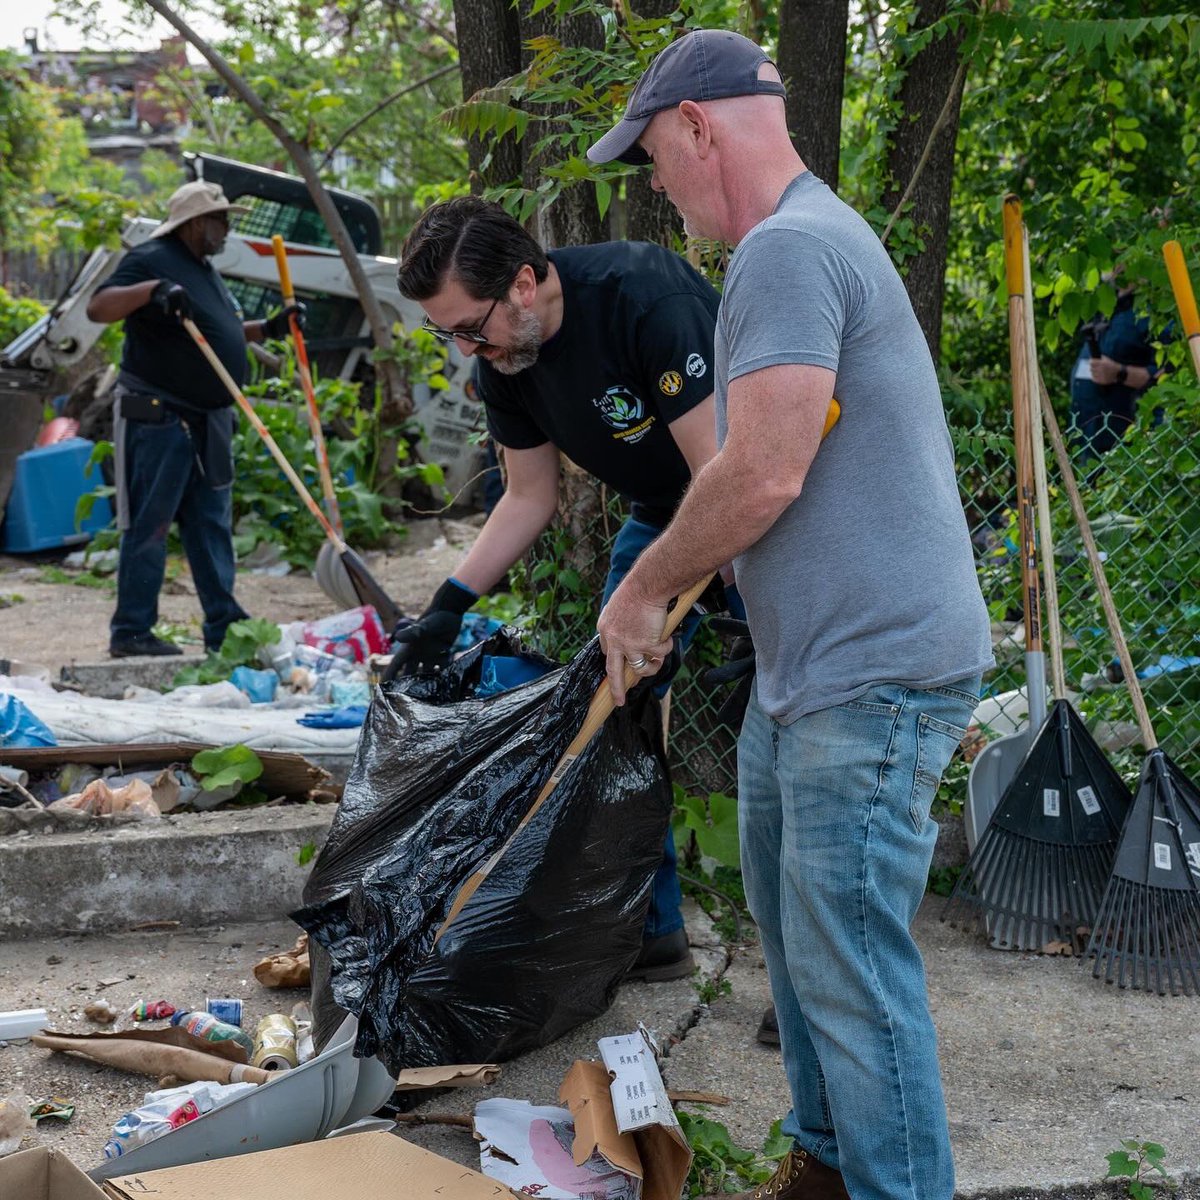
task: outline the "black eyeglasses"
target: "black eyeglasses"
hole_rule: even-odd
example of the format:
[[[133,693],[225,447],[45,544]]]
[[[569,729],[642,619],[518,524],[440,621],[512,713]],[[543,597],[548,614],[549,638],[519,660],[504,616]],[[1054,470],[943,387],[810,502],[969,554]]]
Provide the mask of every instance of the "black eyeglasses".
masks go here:
[[[483,335],[483,330],[500,300],[497,296],[483,318],[474,328],[463,330],[452,330],[443,328],[434,324],[426,316],[421,328],[443,343],[450,343],[456,339],[460,339],[478,345],[488,345],[488,338]]]

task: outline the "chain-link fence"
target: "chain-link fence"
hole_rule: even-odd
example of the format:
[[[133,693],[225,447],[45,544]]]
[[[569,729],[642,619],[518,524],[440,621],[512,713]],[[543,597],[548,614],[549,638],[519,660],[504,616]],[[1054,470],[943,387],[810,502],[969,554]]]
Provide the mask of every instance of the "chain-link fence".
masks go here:
[[[1074,428],[1068,430],[1076,471],[1160,743],[1194,777],[1200,774],[1200,448],[1197,431],[1200,406],[1176,389],[1177,400],[1119,436],[1095,436],[1090,449]],[[1024,712],[1024,649],[1011,424],[977,422],[952,425],[960,482],[984,597],[990,609],[997,666],[984,681],[983,733],[991,738],[1011,731]],[[1140,739],[1084,552],[1052,455],[1046,450],[1067,684],[1071,698],[1125,776],[1135,778],[1140,758],[1134,747]],[[572,474],[562,519],[535,548],[528,583],[537,590],[538,621],[534,636],[548,652],[566,658],[593,635],[612,539],[625,516],[621,502],[577,472]],[[671,759],[676,782],[691,793],[735,792],[735,734],[715,719],[723,697],[706,692],[698,677],[703,668],[723,660],[722,642],[702,625],[673,687],[670,714]],[[1099,456],[1093,446],[1116,442]],[[966,792],[961,769],[954,786]]]

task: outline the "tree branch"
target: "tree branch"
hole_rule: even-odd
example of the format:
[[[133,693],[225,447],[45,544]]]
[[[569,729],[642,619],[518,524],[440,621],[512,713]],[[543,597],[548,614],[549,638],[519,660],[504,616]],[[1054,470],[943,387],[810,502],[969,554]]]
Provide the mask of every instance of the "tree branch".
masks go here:
[[[267,108],[262,99],[217,50],[210,45],[162,0],[144,0],[147,5],[161,16],[198,50],[230,88],[268,129],[288,154],[306,184],[315,206],[342,257],[355,288],[381,358],[377,363],[385,394],[405,417],[411,410],[411,397],[406,397],[396,363],[388,356],[395,346],[391,327],[367,277],[347,228],[323,183],[308,151]]]
[[[963,85],[966,71],[966,60],[960,62],[940,113],[931,130],[912,176],[889,219],[880,239],[885,244],[895,224],[912,195],[928,161],[937,138],[949,121],[956,97]]]
[[[331,142],[319,166],[320,171],[328,167],[337,148],[354,132],[384,109],[402,97],[460,68],[457,62],[447,65],[417,81],[398,90],[386,97],[374,106],[366,113],[345,127]]]

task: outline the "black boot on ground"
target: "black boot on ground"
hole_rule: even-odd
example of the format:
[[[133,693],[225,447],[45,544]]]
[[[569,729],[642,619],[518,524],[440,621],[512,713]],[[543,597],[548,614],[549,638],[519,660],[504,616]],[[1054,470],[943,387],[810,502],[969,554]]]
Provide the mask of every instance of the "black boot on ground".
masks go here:
[[[644,938],[641,953],[627,974],[627,978],[656,982],[685,978],[695,970],[695,964],[690,951],[686,930],[680,929],[661,936]]]

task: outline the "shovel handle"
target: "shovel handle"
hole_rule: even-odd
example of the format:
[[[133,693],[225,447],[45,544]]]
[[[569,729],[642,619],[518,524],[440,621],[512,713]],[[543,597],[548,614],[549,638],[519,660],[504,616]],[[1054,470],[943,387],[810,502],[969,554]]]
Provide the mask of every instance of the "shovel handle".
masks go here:
[[[331,474],[326,446],[304,336],[296,318],[293,314],[289,319],[290,331],[295,349],[297,368],[306,401],[311,436],[313,440],[322,490],[329,519],[340,534],[343,528]],[[295,304],[295,298],[284,240],[278,233],[272,236],[272,245],[280,281],[282,299],[285,307]]]
[[[1081,497],[1072,465],[1064,443],[1048,393],[1039,371],[1038,384],[1043,418],[1086,552],[1106,619],[1123,671],[1147,752],[1155,749],[1158,743],[1106,575],[1104,565],[1095,542],[1089,519]]]
[[[1173,240],[1164,244],[1163,251],[1168,273],[1196,372],[1200,377],[1200,313],[1181,246],[1178,241]]]
[[[185,317],[181,320],[185,329],[219,377],[233,399],[261,438],[277,464],[338,551],[344,554],[346,546],[283,454],[272,436],[193,320]]]

